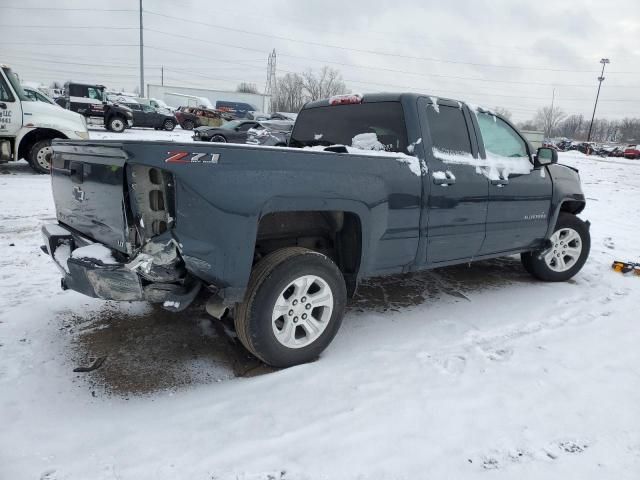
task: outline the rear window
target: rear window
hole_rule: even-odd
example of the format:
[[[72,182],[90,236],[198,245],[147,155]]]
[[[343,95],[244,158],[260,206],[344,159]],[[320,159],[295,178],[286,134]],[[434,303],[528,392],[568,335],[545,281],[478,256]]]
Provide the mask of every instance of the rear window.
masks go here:
[[[379,142],[383,144],[384,150],[394,152],[405,152],[407,147],[407,136],[403,110],[400,102],[378,102],[358,104],[336,105],[306,109],[301,111],[295,124],[289,146],[299,148],[317,146],[344,145],[351,146],[353,138],[364,133],[375,133]]]

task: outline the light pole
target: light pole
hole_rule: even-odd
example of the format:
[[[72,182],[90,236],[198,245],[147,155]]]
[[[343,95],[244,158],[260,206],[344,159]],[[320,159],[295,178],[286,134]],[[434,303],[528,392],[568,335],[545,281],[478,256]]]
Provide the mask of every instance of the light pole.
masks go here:
[[[143,19],[142,0],[139,0],[139,22],[140,50],[139,54],[140,58],[140,84],[139,88],[141,97],[145,97],[144,86],[144,61],[143,52],[144,48],[143,35]]]
[[[589,129],[587,141],[588,142],[590,141],[595,114],[600,91],[602,82],[605,79],[604,74],[605,65],[610,63],[610,60],[607,58],[603,58],[599,61],[602,65],[602,70],[601,75],[598,79],[599,83],[598,87],[597,94],[595,101],[593,113]]]

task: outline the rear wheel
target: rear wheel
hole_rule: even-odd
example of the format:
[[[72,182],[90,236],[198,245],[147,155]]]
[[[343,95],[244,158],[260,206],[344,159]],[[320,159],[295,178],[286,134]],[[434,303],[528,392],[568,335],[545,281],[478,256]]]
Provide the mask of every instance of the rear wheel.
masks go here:
[[[163,126],[164,130],[168,131],[172,131],[175,127],[175,123],[172,120],[168,119],[164,121]]]
[[[31,167],[37,172],[42,174],[46,174],[50,173],[53,150],[51,144],[53,139],[45,139],[37,142],[30,148],[28,161]]]
[[[341,324],[347,297],[345,284],[342,274],[333,261],[324,255],[304,248],[292,247],[279,250],[268,255],[255,266],[248,285],[245,301],[236,308],[235,324],[238,337],[246,348],[265,363],[275,367],[287,367],[311,361],[317,358],[333,339]]]
[[[123,133],[127,125],[126,121],[122,118],[118,116],[111,118],[108,123],[109,129],[110,130],[117,133]]]
[[[182,129],[187,130],[193,130],[193,129],[195,125],[193,121],[191,120],[186,120],[181,124]]]
[[[550,238],[550,246],[545,250],[523,253],[520,258],[526,270],[535,277],[544,281],[566,281],[575,275],[582,267],[586,261],[590,250],[590,235],[588,225],[576,216],[562,211],[559,216],[553,233]]]

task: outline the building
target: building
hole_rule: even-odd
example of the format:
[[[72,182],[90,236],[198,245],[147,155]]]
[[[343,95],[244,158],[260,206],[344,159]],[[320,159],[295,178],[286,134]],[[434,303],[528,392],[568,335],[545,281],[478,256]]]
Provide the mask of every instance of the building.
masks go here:
[[[243,102],[255,106],[257,111],[269,112],[270,108],[270,96],[261,94],[256,94],[198,88],[185,87],[151,84],[147,85],[148,98],[154,98],[162,100],[170,106],[175,107],[187,105],[186,96],[207,98],[213,107],[219,101]]]

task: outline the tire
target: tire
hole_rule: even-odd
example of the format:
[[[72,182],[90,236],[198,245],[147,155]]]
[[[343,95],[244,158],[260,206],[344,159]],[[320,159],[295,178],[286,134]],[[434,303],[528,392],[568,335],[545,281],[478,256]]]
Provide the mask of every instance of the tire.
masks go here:
[[[223,143],[227,143],[227,139],[222,135],[216,135],[212,136],[210,141],[212,142]]]
[[[266,364],[276,367],[289,367],[315,360],[334,338],[342,322],[347,296],[344,278],[335,263],[324,255],[304,248],[292,247],[275,251],[258,262],[252,271],[244,302],[237,307],[234,321],[238,338],[247,349]],[[323,304],[314,306],[312,298],[317,295],[315,301]],[[280,309],[275,307],[280,302]]]
[[[171,131],[174,130],[175,126],[175,124],[172,120],[168,119],[164,121],[163,124],[162,128],[167,131]]]
[[[195,125],[193,121],[191,120],[185,120],[181,126],[182,129],[187,130],[193,130]]]
[[[41,174],[49,174],[51,169],[51,157],[53,153],[51,145],[53,139],[45,139],[37,142],[29,148],[29,153],[28,162],[32,168],[32,169]]]
[[[533,252],[528,252],[521,254],[521,260],[525,270],[539,280],[554,282],[559,282],[568,280],[581,270],[588,257],[590,249],[590,239],[589,226],[576,216],[565,212],[561,212],[556,223],[551,239],[551,245],[549,249]]]
[[[109,130],[114,132],[116,133],[120,133],[124,132],[127,127],[127,122],[122,117],[118,116],[114,116],[108,121]]]

